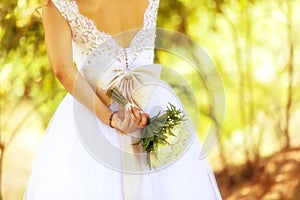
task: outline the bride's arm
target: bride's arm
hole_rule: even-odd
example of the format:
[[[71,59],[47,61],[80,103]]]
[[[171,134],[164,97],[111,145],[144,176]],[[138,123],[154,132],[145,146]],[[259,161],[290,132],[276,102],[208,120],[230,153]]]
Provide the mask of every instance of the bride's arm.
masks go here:
[[[109,124],[109,119],[112,113],[112,112],[96,95],[86,80],[82,76],[75,67],[73,63],[72,48],[72,37],[70,28],[66,20],[65,20],[51,1],[49,1],[49,5],[43,6],[42,18],[45,34],[45,40],[47,52],[51,66],[55,75],[65,88],[71,94],[80,102],[87,107],[91,111],[95,112],[96,116],[104,122],[104,123]]]
[[[69,25],[50,0],[48,5],[43,6],[42,18],[45,34],[45,40],[47,52],[50,62],[52,68],[54,73],[58,79],[70,94],[90,110],[95,113],[95,115],[105,123],[110,125],[110,119],[113,113],[107,106],[105,102],[102,101],[84,78],[77,70],[73,63],[72,46],[72,34]],[[124,132],[131,132],[146,125],[148,115],[144,113],[140,113],[136,108],[129,110],[124,113],[117,113],[113,115],[112,121],[111,125]]]

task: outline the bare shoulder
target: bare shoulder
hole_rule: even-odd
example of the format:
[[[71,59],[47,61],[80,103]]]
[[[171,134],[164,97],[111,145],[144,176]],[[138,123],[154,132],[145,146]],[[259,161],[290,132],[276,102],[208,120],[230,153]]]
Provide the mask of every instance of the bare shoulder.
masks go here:
[[[45,35],[45,39],[46,43],[49,46],[54,43],[58,44],[62,44],[67,41],[70,41],[72,37],[71,30],[68,22],[63,16],[60,12],[58,8],[56,7],[52,1],[50,1],[48,5],[44,5],[42,9],[42,21],[44,29]]]
[[[50,0],[45,2],[44,2],[42,6],[42,17],[45,17],[43,16],[48,17],[50,15],[52,15],[54,18],[55,16],[60,14],[60,12],[53,2]]]
[[[56,26],[54,25],[61,26],[68,26],[68,24],[67,22],[60,11],[56,6],[51,0],[49,0],[49,2],[48,3],[43,5],[42,10],[42,20],[44,25],[47,24],[52,24],[52,26]]]

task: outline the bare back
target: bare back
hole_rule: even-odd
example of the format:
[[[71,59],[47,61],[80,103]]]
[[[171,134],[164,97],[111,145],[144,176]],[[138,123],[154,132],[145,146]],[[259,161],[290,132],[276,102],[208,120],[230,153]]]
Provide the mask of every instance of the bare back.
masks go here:
[[[95,25],[98,30],[109,34],[114,36],[125,31],[142,28],[143,24],[145,10],[146,10],[149,4],[148,0],[131,0],[127,1],[121,0],[76,0],[80,13],[85,16],[94,21]],[[120,45],[124,47],[129,45],[130,42],[134,36],[134,33],[129,35],[124,35],[116,38]]]

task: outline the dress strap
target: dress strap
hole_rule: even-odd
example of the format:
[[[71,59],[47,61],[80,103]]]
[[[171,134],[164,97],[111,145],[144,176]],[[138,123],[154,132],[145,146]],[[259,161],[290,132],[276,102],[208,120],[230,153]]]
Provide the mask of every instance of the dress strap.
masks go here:
[[[64,18],[70,23],[70,21],[72,21],[76,18],[77,12],[76,2],[72,0],[51,0],[56,7]]]
[[[145,13],[145,20],[144,24],[145,23],[144,27],[149,28],[154,28],[156,27],[157,11],[158,13],[159,4],[159,0],[149,0],[150,7],[151,8],[147,10],[147,13]]]

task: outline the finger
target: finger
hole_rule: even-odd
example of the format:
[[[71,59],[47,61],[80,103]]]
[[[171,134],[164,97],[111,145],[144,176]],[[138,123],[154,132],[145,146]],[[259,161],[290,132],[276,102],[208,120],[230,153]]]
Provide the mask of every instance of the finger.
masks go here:
[[[150,114],[146,113],[142,110],[139,109],[140,114],[142,115],[146,115],[146,117],[150,117]]]
[[[126,133],[131,133],[137,130],[138,128],[138,127],[135,123],[131,121],[131,122],[126,128]]]
[[[122,129],[123,127],[124,132],[129,133],[133,132],[136,128],[134,128],[134,126],[136,127],[135,122],[135,118],[131,110],[131,108],[130,108],[124,112],[125,117],[124,115],[124,120],[122,124]]]
[[[133,114],[135,119],[135,123],[138,124],[140,123],[142,117],[140,116],[142,115],[138,109],[137,108],[133,108],[132,110],[132,114]]]
[[[129,126],[131,122],[131,111],[129,110],[125,110],[124,113],[124,120],[122,124],[123,124],[123,128],[125,128]]]
[[[134,112],[133,110],[130,114],[131,120],[131,124],[129,124],[133,127],[137,127],[140,121],[140,120],[137,119],[134,113]]]
[[[147,124],[147,115],[145,114],[143,114],[141,120],[139,124],[139,127],[142,128],[146,126]]]
[[[131,108],[133,109],[131,109],[133,114],[137,117],[141,114],[138,108],[134,107]]]

